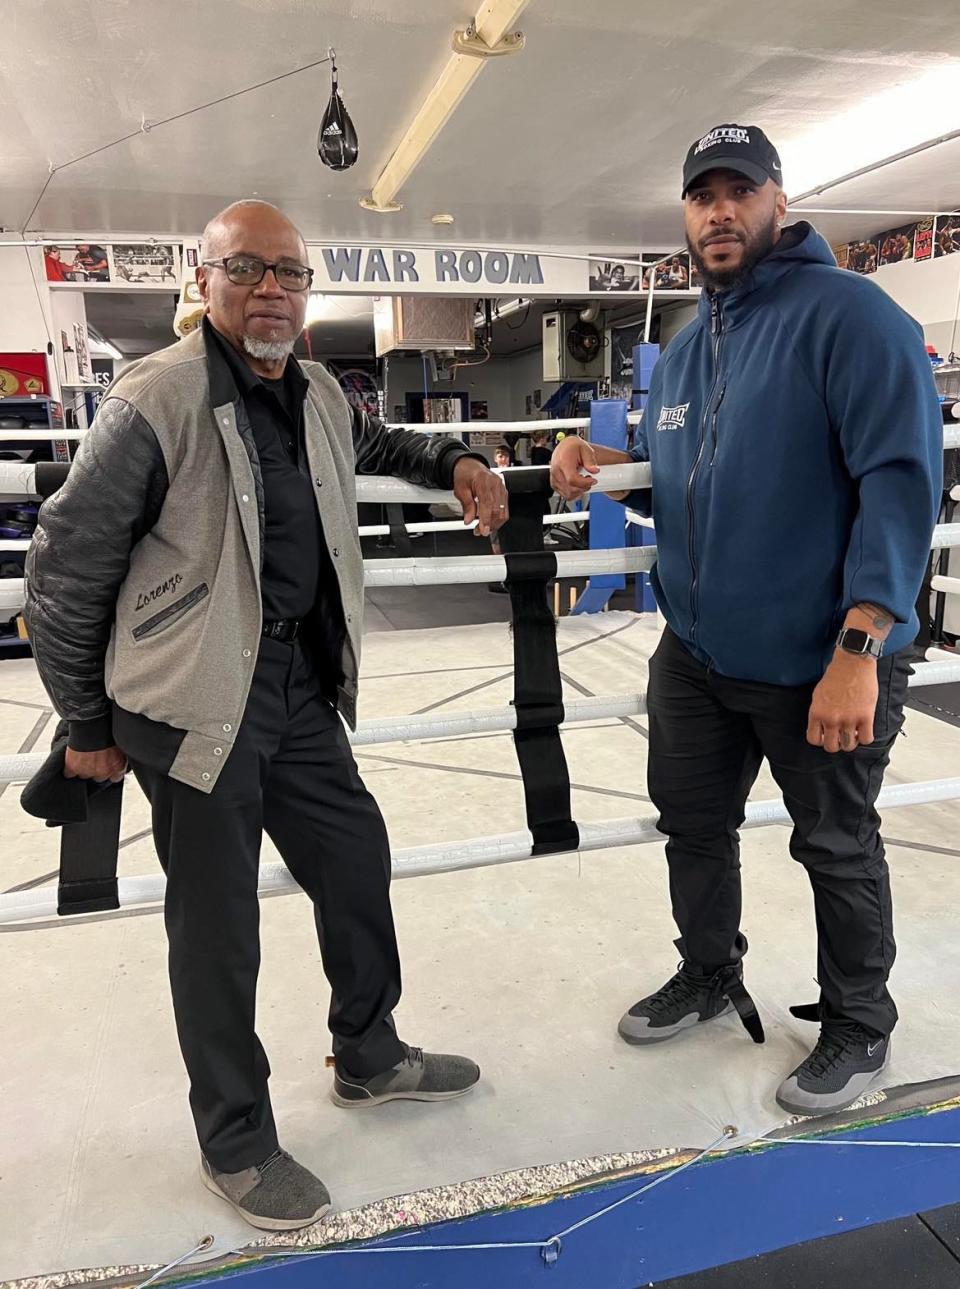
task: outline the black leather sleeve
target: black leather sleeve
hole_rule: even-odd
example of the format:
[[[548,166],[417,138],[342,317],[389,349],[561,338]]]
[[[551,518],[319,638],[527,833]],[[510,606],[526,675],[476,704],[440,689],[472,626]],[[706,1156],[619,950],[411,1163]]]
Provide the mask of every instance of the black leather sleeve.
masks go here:
[[[454,469],[457,461],[465,456],[487,463],[481,455],[471,452],[461,441],[437,435],[429,435],[407,430],[389,429],[380,421],[355,407],[351,407],[357,474],[392,475],[421,486],[448,489],[452,487]]]
[[[71,723],[71,746],[83,751],[112,746],[109,728],[110,706],[105,690],[104,661],[115,613],[117,595],[127,573],[132,549],[157,521],[168,486],[167,468],[153,429],[133,406],[118,397],[109,397],[100,405],[93,426],[83,440],[63,487],[44,503],[25,567],[25,616],[34,656],[44,684],[59,715]]]

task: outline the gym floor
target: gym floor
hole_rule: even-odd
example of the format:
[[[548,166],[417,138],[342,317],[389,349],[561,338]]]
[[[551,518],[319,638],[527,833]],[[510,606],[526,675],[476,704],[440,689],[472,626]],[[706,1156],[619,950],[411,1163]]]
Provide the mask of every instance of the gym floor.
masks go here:
[[[733,1018],[647,1053],[626,1047],[615,1034],[619,1013],[676,968],[662,854],[657,846],[587,853],[396,883],[395,906],[406,978],[399,1031],[416,1045],[473,1053],[485,1074],[474,1096],[445,1106],[395,1105],[367,1115],[339,1112],[327,1100],[326,990],[307,907],[298,895],[264,901],[259,1025],[274,1068],[272,1087],[284,1146],[329,1182],[338,1214],[308,1237],[342,1239],[465,1216],[682,1147],[704,1147],[731,1123],[743,1139],[781,1124],[773,1089],[813,1041],[811,1030],[790,1019],[787,1007],[814,998],[814,918],[805,876],[787,856],[787,828],[774,826],[744,832],[748,978],[767,1025],[768,1043],[755,1048]],[[0,1225],[0,1276],[9,1279],[76,1268],[160,1263],[181,1255],[212,1231],[221,1249],[248,1243],[252,1232],[196,1181],[197,1158],[167,992],[162,921],[155,912],[0,936],[0,973],[5,983],[5,1096],[0,1116],[7,1165],[0,1180],[0,1209],[16,1218]],[[960,897],[960,803],[941,803],[886,811],[901,950],[893,985],[903,1016],[887,1078],[898,1085],[960,1072],[960,1032],[952,1020],[960,962],[954,911]],[[523,826],[522,794],[512,740],[497,734],[357,749],[362,773],[380,801],[396,847],[512,831]],[[370,632],[364,645],[362,718],[505,705],[512,694],[512,644],[506,624]],[[651,814],[644,781],[646,734],[642,718],[572,726],[565,734],[576,817],[586,820]],[[641,691],[658,631],[647,617],[615,611],[598,617],[560,619],[558,639],[565,690],[572,695]],[[4,890],[55,881],[57,836],[22,813],[12,786],[0,798]],[[0,663],[0,743],[9,750],[44,747],[53,717],[32,661]],[[940,777],[960,758],[960,729],[913,709],[887,779],[891,784]],[[121,875],[157,871],[145,802],[132,784],[125,797]],[[764,772],[752,796],[771,799],[775,787]],[[498,601],[481,586],[469,594]]]

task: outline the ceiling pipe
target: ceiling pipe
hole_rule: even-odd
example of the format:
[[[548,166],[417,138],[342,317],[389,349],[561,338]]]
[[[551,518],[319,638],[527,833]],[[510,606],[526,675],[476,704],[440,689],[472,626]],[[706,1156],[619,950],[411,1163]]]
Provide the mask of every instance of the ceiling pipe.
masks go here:
[[[791,206],[798,202],[807,200],[854,179],[865,176],[896,162],[913,156],[956,139],[960,138],[960,129],[956,129],[874,162],[810,189],[791,198],[788,203]]]

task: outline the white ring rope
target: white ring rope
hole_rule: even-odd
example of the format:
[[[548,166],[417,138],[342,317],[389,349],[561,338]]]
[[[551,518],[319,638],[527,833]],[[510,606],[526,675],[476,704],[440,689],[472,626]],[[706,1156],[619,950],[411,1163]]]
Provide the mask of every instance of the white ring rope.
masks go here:
[[[364,583],[367,588],[429,586],[503,581],[507,574],[507,562],[504,556],[478,556],[375,559],[364,561]],[[619,550],[555,551],[558,579],[579,579],[591,576],[649,571],[655,561],[656,553],[653,545]],[[24,605],[24,580],[20,578],[0,579],[0,622],[19,613]]]
[[[512,421],[465,421],[437,423],[417,423],[385,422],[388,430],[402,430],[430,434],[454,434],[475,432],[496,433],[516,433],[525,436],[541,431],[567,431],[590,428],[590,417],[551,418],[518,422]],[[80,440],[88,433],[88,429],[56,429],[52,427],[48,429],[0,430],[0,441],[48,442],[61,439]],[[642,412],[630,412],[627,416],[628,424],[638,424],[642,418]]]
[[[502,556],[465,556],[450,557],[373,560],[364,562],[364,579],[366,587],[428,586],[502,581],[507,575],[507,560]],[[556,551],[557,577],[561,579],[575,579],[598,575],[649,571],[655,561],[655,547],[648,546],[619,550]]]
[[[369,588],[447,585],[502,581],[507,576],[507,563],[505,557],[492,555],[443,558],[414,558],[364,561],[365,585]],[[559,551],[555,553],[558,579],[577,579],[594,576],[649,571],[656,559],[656,549],[653,545],[616,550]],[[20,612],[24,602],[24,583],[22,578],[0,579],[0,616],[0,621],[8,620]],[[938,525],[934,530],[930,548],[941,549],[960,546],[960,523]]]
[[[445,492],[412,484],[391,477],[373,476],[357,476],[356,482],[358,503],[386,504],[391,503],[446,504],[459,505],[453,492]],[[601,467],[597,475],[593,491],[602,492],[627,491],[651,487],[651,471],[648,463]],[[523,472],[548,472],[549,466],[508,467],[509,474],[515,476]],[[2,465],[0,465],[0,495],[4,490],[2,478]],[[505,474],[505,470],[494,470],[494,473]]]
[[[46,429],[17,429],[11,430],[5,429],[0,432],[0,443],[7,442],[52,442],[60,440],[69,440],[74,441],[82,439],[89,431],[85,429],[62,429],[50,427]]]
[[[409,534],[443,532],[463,532],[466,528],[473,531],[477,526],[477,520],[466,527],[462,520],[405,523],[404,527]],[[544,526],[584,523],[590,520],[590,511],[582,511],[543,515]],[[392,531],[389,525],[365,525],[358,528],[359,537],[388,536]],[[0,541],[0,552],[5,548],[5,544]]]
[[[418,486],[393,477],[357,475],[356,480],[356,498],[358,503],[386,504],[399,502],[459,505],[453,492]],[[41,500],[36,485],[36,464],[28,464],[0,461],[0,502],[15,502],[25,500]],[[593,490],[603,492],[628,490],[651,487],[650,465],[644,463],[628,465],[602,467],[596,477],[597,481]],[[509,467],[512,475],[523,471],[547,472],[550,466]]]
[[[403,526],[408,534],[419,534],[472,531],[479,525],[477,520],[466,526],[462,520],[449,520],[408,523]],[[545,514],[542,519],[544,526],[578,525],[590,521],[590,512],[586,510],[577,512],[565,512]],[[0,543],[0,553],[27,552],[31,544],[31,539],[2,539]],[[393,530],[387,524],[359,525],[358,534],[361,538],[370,537],[389,536]],[[642,517],[631,511],[627,511],[627,521],[653,528],[653,521]]]
[[[392,853],[393,876],[397,879],[454,872],[532,859],[533,839],[528,830],[513,833],[399,849]],[[600,822],[579,823],[580,843],[575,853],[663,841],[655,816],[644,818],[630,817]],[[39,919],[53,919],[56,926],[84,921],[84,914],[58,919],[56,886],[0,894],[0,925],[20,924]],[[960,799],[960,777],[884,787],[876,803],[883,809]],[[118,895],[121,908],[161,906],[164,897],[165,879],[160,873],[118,879]],[[261,864],[258,893],[262,897],[290,893],[301,889],[281,862]],[[772,799],[747,804],[744,828],[751,828],[791,821],[783,800]]]
[[[485,733],[509,733],[516,729],[517,715],[514,706],[480,709],[460,715],[428,716],[398,716],[360,722],[356,731],[349,734],[350,744],[356,748],[400,742],[426,741],[440,738],[463,737]],[[643,692],[573,699],[565,703],[562,727],[597,720],[621,719],[646,714],[646,698]],[[917,663],[908,683],[910,688],[960,682],[960,657],[949,661]],[[39,770],[45,758],[43,753],[24,753],[0,757],[0,785],[25,782]]]
[[[389,430],[404,430],[429,434],[445,434],[478,432],[515,433],[526,436],[539,431],[563,431],[589,429],[591,425],[590,417],[513,421],[466,421],[434,424],[391,422],[384,423]],[[0,430],[0,442],[50,442],[58,440],[82,440],[89,431],[82,428],[60,429],[52,428]],[[944,424],[944,449],[960,447],[960,425]],[[627,424],[634,425],[641,423],[643,413],[630,411],[627,415]]]

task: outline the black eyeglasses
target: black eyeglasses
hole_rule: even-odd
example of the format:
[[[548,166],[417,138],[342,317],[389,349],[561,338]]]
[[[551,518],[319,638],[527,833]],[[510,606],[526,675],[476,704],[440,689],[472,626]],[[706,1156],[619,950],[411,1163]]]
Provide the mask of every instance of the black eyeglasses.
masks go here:
[[[272,270],[279,286],[290,292],[300,292],[308,290],[314,277],[314,271],[310,268],[293,262],[285,261],[270,263],[252,255],[236,254],[220,260],[203,261],[203,266],[223,269],[231,282],[238,285],[251,286],[259,284],[268,270]]]

